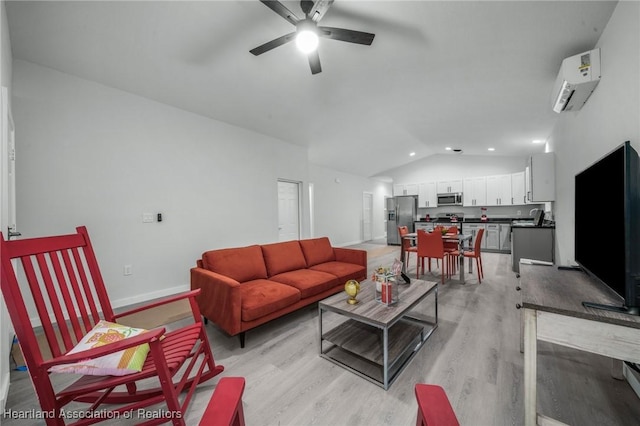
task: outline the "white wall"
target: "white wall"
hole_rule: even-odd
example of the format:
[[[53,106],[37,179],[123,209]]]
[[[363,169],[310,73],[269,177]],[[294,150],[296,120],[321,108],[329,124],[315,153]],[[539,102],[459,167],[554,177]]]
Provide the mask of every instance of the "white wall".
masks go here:
[[[189,287],[189,269],[204,250],[277,241],[277,178],[307,182],[307,154],[305,149],[245,130],[20,60],[14,60],[14,117],[17,130],[17,214],[23,236],[29,237],[73,232],[78,225],[87,225],[112,299],[116,305],[127,304]],[[163,213],[162,223],[142,223],[142,212]],[[308,235],[308,210],[305,206],[302,234]],[[123,276],[124,264],[133,265],[133,275]],[[305,194],[302,205],[308,206],[308,198]]]
[[[602,77],[600,83],[582,109],[575,112],[562,113],[549,139],[549,148],[556,153],[556,194],[555,210],[557,245],[557,260],[559,264],[572,264],[574,260],[574,179],[576,174],[624,142],[629,140],[636,151],[640,152],[640,3],[633,1],[623,1],[618,4],[596,46],[601,48]],[[606,219],[607,207],[605,200],[594,200],[593,207],[594,219],[598,216]],[[606,184],[605,176],[602,184]]]
[[[114,305],[120,306],[175,292],[189,287],[189,269],[204,250],[278,241],[277,182],[279,178],[303,182],[302,238],[310,236],[308,183],[313,182],[315,191],[315,236],[328,236],[334,245],[339,246],[362,242],[362,192],[374,193],[374,237],[384,237],[384,197],[391,194],[390,184],[309,165],[306,149],[265,136],[20,60],[14,60],[14,116],[17,130],[17,214],[24,237],[73,232],[78,224],[88,227]],[[163,213],[162,223],[142,223],[142,212]],[[133,275],[123,276],[123,265],[132,265]]]
[[[315,236],[328,236],[334,245],[346,245],[359,243],[363,241],[363,192],[369,192],[373,194],[373,222],[372,233],[374,238],[383,238],[386,234],[384,211],[384,198],[391,195],[391,184],[383,182],[336,171],[319,166],[310,164],[309,173],[309,180],[314,183],[315,203]]]
[[[0,295],[0,411],[4,410],[9,387],[9,379],[10,375],[9,366],[9,357],[12,335],[4,300]],[[10,95],[12,84],[12,55],[5,6],[5,1],[0,1],[0,38],[1,42],[0,49],[0,86],[7,87]],[[7,207],[4,202],[0,209],[0,229],[4,231],[8,227]],[[4,180],[7,176],[7,170],[2,166],[5,162],[3,158],[4,153],[0,152],[0,188],[4,188]],[[7,130],[0,126],[0,134]],[[11,100],[9,95],[9,105],[11,105]]]

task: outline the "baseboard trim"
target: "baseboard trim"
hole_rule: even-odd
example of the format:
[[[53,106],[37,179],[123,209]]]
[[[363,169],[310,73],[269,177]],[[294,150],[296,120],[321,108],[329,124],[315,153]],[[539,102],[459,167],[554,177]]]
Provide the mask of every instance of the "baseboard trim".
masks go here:
[[[111,301],[112,307],[115,309],[133,305],[164,297],[187,291],[191,288],[188,284],[181,285],[156,291],[137,295]],[[42,325],[39,317],[30,317],[31,323],[33,328],[39,327]],[[54,322],[56,321],[54,317],[50,318]],[[66,311],[65,313],[64,313],[67,318]]]
[[[113,308],[118,308],[122,307],[129,306],[172,295],[190,290],[190,286],[188,284],[173,287],[148,293],[144,293],[136,296],[111,301]]]
[[[625,364],[623,364],[623,373],[628,382],[638,397],[640,398],[640,375],[634,371]]]

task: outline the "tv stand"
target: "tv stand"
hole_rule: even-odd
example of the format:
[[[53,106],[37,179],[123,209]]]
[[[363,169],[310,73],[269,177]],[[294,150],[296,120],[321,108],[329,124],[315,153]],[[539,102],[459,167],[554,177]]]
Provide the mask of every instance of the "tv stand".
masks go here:
[[[640,315],[640,311],[636,308],[630,308],[623,306],[610,305],[583,301],[582,304],[585,307],[598,309],[616,312],[624,314],[633,315]]]
[[[587,274],[576,274],[571,271],[537,265],[521,264],[520,269],[520,286],[522,290],[522,299],[524,334],[524,426],[533,426],[553,420],[537,412],[537,373],[538,341],[543,341],[608,357],[617,360],[613,365],[620,365],[620,361],[628,361],[640,365],[640,316],[628,314],[630,310],[616,312],[608,310],[586,308],[583,301],[592,300],[604,306],[620,308],[620,299],[601,283]]]
[[[583,269],[579,266],[571,266],[573,265],[566,266],[560,265],[562,266],[558,266],[558,270],[564,270],[575,271],[579,271],[583,272]]]

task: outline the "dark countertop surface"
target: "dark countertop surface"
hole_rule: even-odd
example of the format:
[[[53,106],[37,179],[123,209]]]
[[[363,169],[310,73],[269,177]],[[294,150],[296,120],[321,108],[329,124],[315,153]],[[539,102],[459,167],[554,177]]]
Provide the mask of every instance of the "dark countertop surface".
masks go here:
[[[518,224],[513,224],[512,223],[511,228],[522,228],[541,229],[555,229],[555,225],[551,225],[547,224],[537,227],[537,226],[526,225]]]
[[[522,217],[502,218],[493,218],[489,217],[486,221],[482,221],[481,218],[465,218],[461,220],[458,220],[458,223],[510,223],[515,220],[520,221],[533,221],[533,218]],[[417,223],[426,223],[430,222],[435,223],[450,223],[450,219],[446,218],[431,218],[431,220],[427,221],[423,219],[414,222]]]

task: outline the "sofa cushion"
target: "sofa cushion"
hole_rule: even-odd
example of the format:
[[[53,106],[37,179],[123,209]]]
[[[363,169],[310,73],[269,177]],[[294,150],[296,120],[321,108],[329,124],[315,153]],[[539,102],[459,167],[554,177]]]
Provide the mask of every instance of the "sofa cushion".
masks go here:
[[[305,258],[308,267],[327,262],[334,261],[335,257],[333,249],[329,240],[327,237],[313,239],[301,240],[299,242]]]
[[[230,277],[241,283],[252,280],[267,278],[267,272],[261,249],[259,245],[253,245],[247,247],[213,250],[205,252],[202,257],[204,268],[223,275]]]
[[[272,313],[298,302],[301,298],[300,291],[293,287],[269,280],[259,279],[247,282],[240,286],[241,298],[241,317],[242,321],[251,321]]]
[[[270,280],[289,285],[299,290],[302,299],[318,294],[338,285],[339,283],[336,276],[320,271],[315,271],[308,269],[301,269],[299,270],[286,272],[270,277]]]
[[[292,241],[284,242],[262,245],[262,251],[268,274],[269,277],[285,272],[307,268],[306,262],[298,241]]]
[[[325,272],[337,276],[339,283],[352,279],[361,280],[366,274],[366,269],[364,266],[348,263],[336,261],[331,262],[327,262],[312,266],[310,270]]]

